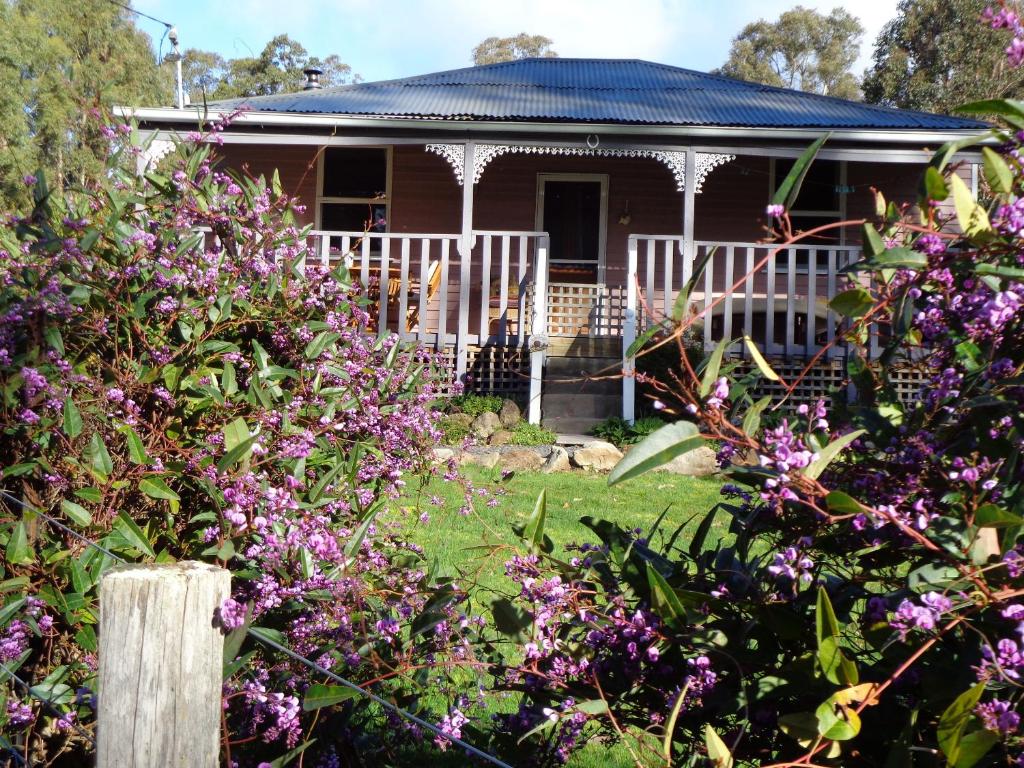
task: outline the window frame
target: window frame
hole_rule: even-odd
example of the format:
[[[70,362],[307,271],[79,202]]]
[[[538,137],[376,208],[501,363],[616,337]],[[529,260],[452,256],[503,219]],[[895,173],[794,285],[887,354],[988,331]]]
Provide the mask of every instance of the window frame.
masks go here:
[[[349,145],[323,145],[318,153],[316,188],[316,199],[314,219],[314,226],[317,231],[322,231],[322,205],[327,204],[358,204],[383,206],[385,210],[385,232],[391,232],[391,209],[393,170],[393,145],[374,144],[370,145]],[[350,197],[328,196],[323,195],[325,175],[325,164],[326,154],[332,149],[385,149],[386,164],[385,175],[385,188],[383,197]]]
[[[820,218],[824,220],[833,219],[840,221],[845,221],[847,217],[848,173],[848,162],[844,160],[834,160],[838,165],[837,195],[839,204],[838,210],[794,209],[788,212],[791,217]],[[777,158],[773,156],[769,160],[769,181],[767,198],[770,203],[777,186],[777,159],[787,160],[790,158]],[[776,273],[788,273],[788,259],[780,258],[776,260]],[[834,247],[842,247],[847,245],[846,228],[840,228],[838,233],[839,239]],[[795,269],[796,274],[808,275],[809,269],[805,263],[802,267],[798,264]],[[822,265],[820,259],[816,267],[816,275],[827,271],[827,264]],[[830,247],[825,244],[818,247]]]

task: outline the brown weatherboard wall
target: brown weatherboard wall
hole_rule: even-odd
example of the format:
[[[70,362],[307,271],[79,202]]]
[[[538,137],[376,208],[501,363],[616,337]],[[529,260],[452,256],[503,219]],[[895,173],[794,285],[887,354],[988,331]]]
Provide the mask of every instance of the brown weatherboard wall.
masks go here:
[[[669,170],[657,160],[509,154],[492,161],[474,191],[474,228],[484,230],[510,230],[533,231],[535,226],[538,173],[593,173],[609,175],[607,251],[608,283],[620,281],[626,264],[627,237],[630,233],[681,235],[683,198]],[[419,145],[400,145],[393,149],[390,226],[392,232],[435,233],[459,233],[461,225],[462,192],[447,161]],[[753,242],[764,236],[764,207],[770,195],[767,157],[742,156],[709,172],[701,193],[696,195],[695,236],[698,240]],[[222,165],[238,170],[246,167],[252,175],[270,175],[278,168],[283,189],[298,196],[308,208],[302,220],[312,223],[317,192],[316,147],[234,144],[217,149]],[[856,189],[847,195],[848,218],[874,217],[874,200],[869,187],[878,186],[889,200],[913,204],[922,165],[871,163],[848,163],[848,183]],[[628,208],[631,223],[622,226],[618,219]],[[847,231],[847,242],[858,242],[859,232]],[[969,167],[960,174],[969,180]]]
[[[245,169],[254,176],[264,175],[269,182],[275,169],[278,170],[282,188],[285,192],[297,196],[306,207],[306,211],[300,216],[302,223],[313,223],[315,215],[314,209],[317,191],[316,147],[244,144],[227,144],[215,150],[221,166],[240,171]]]

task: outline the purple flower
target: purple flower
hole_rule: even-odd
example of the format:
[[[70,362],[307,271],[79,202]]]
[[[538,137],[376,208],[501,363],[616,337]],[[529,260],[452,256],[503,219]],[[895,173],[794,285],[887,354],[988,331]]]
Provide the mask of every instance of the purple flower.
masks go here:
[[[927,631],[934,630],[940,621],[942,614],[952,609],[952,601],[940,592],[930,592],[920,596],[920,606],[905,598],[898,607],[890,621],[890,626],[899,632],[901,639],[905,639],[908,633],[913,629],[919,629]]]
[[[219,610],[219,614],[221,625],[224,629],[229,631],[237,629],[244,625],[246,614],[246,606],[231,598],[227,598],[222,603]]]
[[[785,209],[782,204],[769,204],[766,208],[766,214],[771,217],[777,218],[783,216]]]
[[[975,712],[987,730],[998,732],[1003,736],[1009,736],[1017,731],[1020,723],[1020,717],[1011,707],[1010,703],[997,699],[977,706]]]

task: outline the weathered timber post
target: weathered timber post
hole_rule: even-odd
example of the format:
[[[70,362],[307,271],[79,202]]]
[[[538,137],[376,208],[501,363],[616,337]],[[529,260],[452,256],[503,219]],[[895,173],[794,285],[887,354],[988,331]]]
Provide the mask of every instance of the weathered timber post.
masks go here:
[[[218,607],[230,593],[230,571],[196,561],[171,564],[135,566],[112,570],[103,577],[100,587],[99,693],[97,747],[97,768],[216,768],[219,764],[219,750],[223,655],[223,634],[214,621]]]

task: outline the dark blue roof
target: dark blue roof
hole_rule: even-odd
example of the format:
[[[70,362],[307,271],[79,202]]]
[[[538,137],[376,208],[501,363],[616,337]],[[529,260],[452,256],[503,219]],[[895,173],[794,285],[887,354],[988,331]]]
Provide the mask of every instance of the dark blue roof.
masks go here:
[[[640,60],[537,58],[460,69],[388,81],[365,83],[218,102],[218,107],[244,106],[257,111],[451,120],[535,121],[698,126],[952,130],[985,128],[983,123],[954,117],[894,109],[763,85]]]

